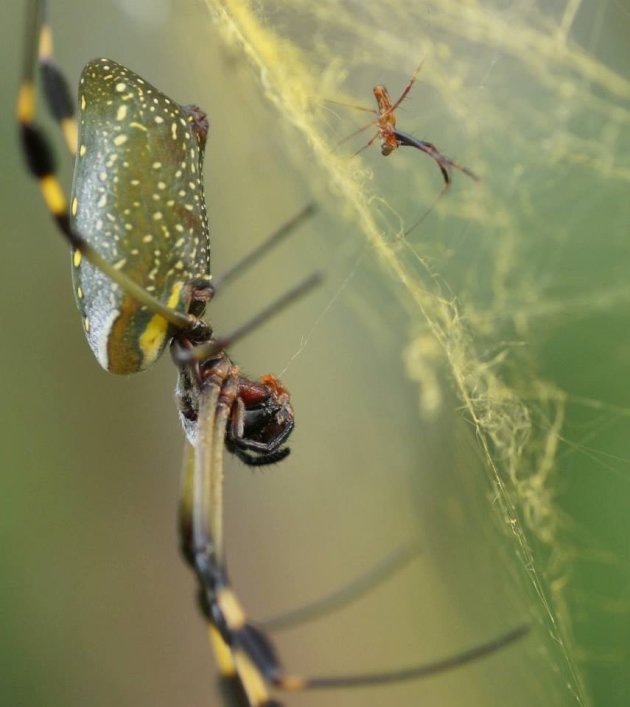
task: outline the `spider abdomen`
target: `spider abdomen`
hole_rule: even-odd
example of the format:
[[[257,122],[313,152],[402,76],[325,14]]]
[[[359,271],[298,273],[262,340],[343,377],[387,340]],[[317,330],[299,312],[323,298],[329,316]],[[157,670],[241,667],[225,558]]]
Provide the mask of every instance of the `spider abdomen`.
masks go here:
[[[205,115],[196,107],[179,105],[128,69],[108,59],[98,59],[88,64],[82,74],[79,90],[79,126],[78,149],[70,205],[71,225],[96,251],[159,300],[176,311],[187,314],[190,304],[190,282],[209,281],[209,237],[202,179],[202,163],[208,127]],[[137,301],[75,251],[73,255],[73,277],[76,300],[82,316],[88,342],[102,366],[113,373],[133,373],[148,367],[160,356],[169,338],[169,327],[165,319]]]

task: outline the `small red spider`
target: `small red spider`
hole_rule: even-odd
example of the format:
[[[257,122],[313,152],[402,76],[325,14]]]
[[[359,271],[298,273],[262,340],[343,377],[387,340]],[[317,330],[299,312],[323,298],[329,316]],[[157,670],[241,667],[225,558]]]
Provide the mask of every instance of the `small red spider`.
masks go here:
[[[377,103],[377,110],[360,106],[351,106],[375,115],[376,119],[365,125],[344,139],[342,143],[359,134],[373,125],[377,125],[377,131],[366,144],[354,153],[356,155],[372,145],[376,140],[380,138],[381,154],[387,156],[400,147],[405,146],[413,147],[423,152],[432,158],[438,166],[444,181],[444,186],[433,205],[450,187],[452,180],[450,173],[451,168],[460,171],[476,181],[481,181],[475,173],[444,155],[432,143],[414,137],[397,129],[396,110],[409,94],[416,80],[418,74],[422,66],[421,62],[397,99],[393,103],[386,86],[378,84],[372,90]],[[405,232],[408,233],[414,228],[426,217],[433,206]]]

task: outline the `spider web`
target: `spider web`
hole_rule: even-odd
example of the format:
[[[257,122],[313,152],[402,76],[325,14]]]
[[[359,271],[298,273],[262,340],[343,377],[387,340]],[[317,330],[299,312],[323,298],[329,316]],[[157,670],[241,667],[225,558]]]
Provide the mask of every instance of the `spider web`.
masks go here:
[[[581,457],[609,470],[604,483],[615,477],[627,493],[627,449],[608,453],[604,433],[629,415],[628,401],[604,403],[604,396],[562,374],[576,349],[562,345],[561,332],[579,349],[582,337],[609,335],[612,329],[597,329],[602,317],[619,316],[630,298],[627,280],[628,182],[630,178],[630,81],[611,67],[623,65],[623,48],[616,50],[610,37],[630,23],[628,8],[621,3],[565,2],[456,2],[452,0],[386,3],[206,2],[221,36],[237,55],[244,54],[254,68],[260,87],[292,132],[284,148],[303,161],[305,148],[335,208],[359,231],[389,280],[408,321],[409,336],[402,352],[408,378],[417,384],[421,424],[436,414],[454,389],[464,418],[472,425],[499,511],[532,588],[533,607],[558,645],[558,682],[548,704],[589,704],[578,663],[580,658],[598,692],[597,660],[621,666],[624,653],[588,644],[588,629],[576,628],[575,609],[585,611],[584,590],[576,578],[582,561],[622,566],[620,556],[606,552],[586,528],[588,521],[563,506],[569,479],[560,475]],[[370,107],[371,85],[386,83],[394,100],[421,58],[425,62],[418,82],[398,112],[399,128],[426,139],[483,177],[479,186],[455,172],[453,189],[419,227],[405,237],[404,229],[430,206],[439,189],[435,166],[427,159],[404,149],[384,160],[376,151],[348,161],[348,152],[358,148],[374,134],[369,129],[343,150],[335,145],[364,121],[366,114],[326,103],[327,99]],[[596,611],[607,613],[615,591],[597,603]],[[621,601],[613,611],[627,618],[628,603]]]
[[[404,0],[395,3],[220,0],[169,2],[59,3],[51,4],[58,57],[74,84],[85,60],[102,55],[120,60],[179,102],[194,101],[208,111],[211,126],[206,167],[214,272],[223,270],[312,197],[322,206],[310,238],[298,233],[301,261],[274,254],[275,277],[253,276],[246,302],[220,295],[210,312],[215,330],[224,334],[321,261],[327,277],[324,287],[239,346],[233,354],[248,374],[281,372],[295,399],[297,426],[290,459],[267,474],[227,473],[228,556],[234,585],[254,618],[289,610],[361,573],[422,524],[422,557],[394,583],[403,588],[393,601],[380,586],[366,607],[351,607],[318,626],[304,628],[302,643],[279,635],[280,654],[290,669],[324,673],[393,668],[442,657],[492,637],[531,616],[535,634],[491,660],[415,685],[287,696],[287,704],[438,705],[626,705],[628,692],[629,574],[628,518],[630,391],[626,383],[630,346],[628,250],[630,156],[627,3],[595,0]],[[7,262],[26,263],[32,271],[15,267],[7,301],[25,344],[5,347],[7,371],[23,360],[27,368],[4,381],[7,468],[23,499],[21,508],[10,499],[3,521],[14,519],[6,586],[24,602],[7,623],[7,656],[24,656],[18,685],[51,704],[111,703],[112,690],[128,703],[174,704],[185,688],[189,703],[206,703],[212,689],[206,637],[191,598],[192,581],[173,551],[173,504],[181,437],[172,407],[173,370],[169,362],[136,382],[97,375],[73,312],[66,268],[50,267],[46,248],[65,265],[66,255],[39,205],[27,225],[12,118],[6,113],[5,148],[17,154],[7,171]],[[371,86],[383,82],[395,99],[420,61],[425,60],[416,86],[397,112],[399,129],[426,140],[483,178],[478,185],[455,171],[450,192],[412,233],[402,234],[434,201],[443,183],[434,162],[414,150],[401,150],[383,159],[376,145],[350,160],[372,131],[337,146],[370,116],[327,100],[372,106]],[[14,17],[6,44],[6,96],[13,95],[22,28]],[[42,309],[41,286],[24,287],[25,276],[55,293],[39,327],[24,327],[24,313]],[[402,618],[385,645],[392,605],[419,607]],[[271,499],[285,495],[281,525],[270,520]],[[111,582],[127,549],[128,583]],[[83,527],[100,509],[100,541]],[[152,568],[139,583],[138,558],[150,557]],[[92,584],[77,587],[76,576],[88,566]],[[27,699],[8,681],[8,703]],[[136,594],[143,606],[113,611]],[[226,302],[239,309],[220,321]],[[377,412],[361,410],[368,397]],[[33,435],[33,420],[47,420]],[[54,532],[63,517],[68,532]]]

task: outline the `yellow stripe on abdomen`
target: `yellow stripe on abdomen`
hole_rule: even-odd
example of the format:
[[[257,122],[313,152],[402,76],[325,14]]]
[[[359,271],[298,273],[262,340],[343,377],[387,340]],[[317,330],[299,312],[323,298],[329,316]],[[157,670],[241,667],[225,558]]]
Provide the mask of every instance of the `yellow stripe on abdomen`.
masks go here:
[[[142,368],[146,368],[153,363],[157,359],[163,348],[169,324],[161,315],[155,314],[149,321],[144,331],[139,337],[138,344],[143,356]],[[173,286],[167,304],[171,309],[175,309],[179,301],[184,284],[181,282],[176,282]]]

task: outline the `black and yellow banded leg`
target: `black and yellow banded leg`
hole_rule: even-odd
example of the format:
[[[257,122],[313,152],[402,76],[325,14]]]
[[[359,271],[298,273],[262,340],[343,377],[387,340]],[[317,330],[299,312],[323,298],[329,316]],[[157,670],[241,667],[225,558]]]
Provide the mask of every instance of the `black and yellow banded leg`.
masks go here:
[[[280,707],[279,703],[271,699],[263,676],[248,652],[238,644],[239,626],[244,623],[244,615],[236,597],[229,587],[225,565],[222,535],[222,496],[224,443],[229,416],[236,392],[234,379],[223,380],[217,379],[205,384],[199,414],[197,442],[195,447],[186,446],[179,520],[181,551],[199,580],[199,605],[208,622],[209,638],[216,658],[220,676],[219,685],[225,703],[231,707]]]
[[[198,589],[198,603],[201,611],[208,623],[208,637],[214,653],[219,674],[218,684],[224,704],[228,707],[249,707],[249,703],[238,674],[230,649],[213,623],[205,589],[200,581]],[[192,541],[193,506],[195,456],[195,449],[187,442],[184,452],[182,487],[179,508],[179,520],[180,550],[188,565],[195,571],[195,562]]]
[[[27,40],[25,44],[22,79],[18,100],[18,119],[21,125],[33,125],[35,110],[35,66],[39,68],[43,91],[50,114],[59,125],[67,146],[72,156],[77,154],[77,127],[74,104],[68,84],[61,71],[54,61],[53,50],[52,31],[48,20],[47,5],[44,0],[30,0],[28,4],[27,31]]]
[[[487,657],[511,645],[527,635],[530,626],[523,625],[485,643],[477,645],[468,650],[426,664],[414,665],[399,670],[351,675],[307,677],[287,674],[282,667],[271,640],[262,630],[249,621],[236,595],[229,585],[225,569],[212,561],[211,553],[198,553],[196,561],[196,571],[200,584],[204,613],[209,623],[209,635],[220,672],[222,693],[230,707],[280,707],[283,703],[271,698],[267,685],[286,692],[314,689],[332,689],[373,686],[403,682],[442,673]]]
[[[18,94],[17,109],[17,118],[20,128],[23,149],[30,172],[38,180],[45,203],[62,231],[69,232],[68,206],[64,192],[56,176],[56,167],[52,152],[43,133],[34,123],[36,111],[36,92],[35,67],[39,64],[42,68],[41,75],[51,112],[60,125],[72,154],[76,154],[76,123],[73,116],[74,111],[67,84],[52,60],[52,43],[51,32],[45,18],[46,10],[44,1],[31,0],[28,4],[27,33],[21,83]]]
[[[259,628],[248,622],[235,594],[227,585],[214,593],[214,601],[210,611],[215,626],[219,631],[223,644],[229,647],[234,665],[250,701],[248,707],[275,707],[282,704],[269,698],[265,684],[286,692],[319,689],[334,689],[394,684],[440,674],[490,656],[520,640],[528,634],[530,627],[524,624],[484,643],[478,644],[469,649],[428,663],[420,664],[389,671],[328,676],[303,676],[287,674],[282,667],[270,639]]]
[[[71,154],[77,155],[77,128],[73,105],[67,83],[52,59],[52,33],[47,22],[46,3],[42,0],[31,0],[28,4],[27,35],[22,74],[17,103],[17,118],[20,128],[22,147],[29,171],[37,179],[45,203],[60,230],[73,249],[73,261],[76,267],[84,257],[138,302],[163,317],[178,330],[186,330],[192,327],[196,320],[192,317],[175,310],[154,297],[144,288],[101,256],[71,225],[67,199],[58,177],[53,151],[45,134],[35,123],[36,109],[36,93],[35,66],[40,65],[43,87],[49,109],[60,126]],[[76,199],[71,212],[76,213]]]
[[[361,687],[401,682],[438,674],[490,656],[524,637],[529,631],[529,625],[522,625],[498,637],[456,654],[425,664],[414,665],[392,671],[351,675],[308,677],[286,674],[271,640],[264,631],[249,620],[229,581],[223,541],[222,516],[223,452],[228,422],[236,394],[236,380],[227,373],[202,384],[202,403],[199,410],[197,438],[194,450],[188,456],[184,478],[180,520],[182,551],[198,578],[201,606],[209,625],[210,639],[218,661],[224,693],[230,693],[230,704],[239,707],[280,707],[281,703],[271,697],[267,686],[286,691]]]
[[[242,683],[230,649],[212,623],[209,623],[208,627],[209,637],[219,672],[218,686],[222,700],[222,704],[226,707],[250,707],[250,702]]]

